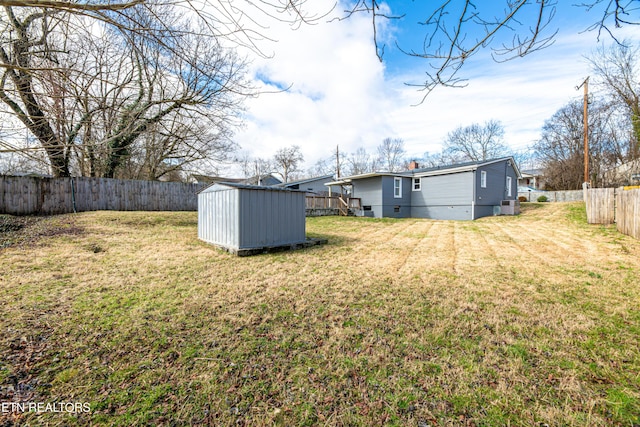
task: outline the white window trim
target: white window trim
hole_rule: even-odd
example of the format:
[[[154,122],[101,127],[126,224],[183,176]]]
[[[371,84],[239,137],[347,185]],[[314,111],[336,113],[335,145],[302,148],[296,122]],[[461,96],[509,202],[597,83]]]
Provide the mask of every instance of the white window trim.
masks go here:
[[[507,195],[508,197],[512,197],[512,177],[508,176],[506,177]]]
[[[421,178],[419,177],[415,178],[412,178],[412,191],[421,191]],[[416,185],[417,183],[417,187],[416,189]]]
[[[394,198],[402,198],[402,178],[396,177],[394,177]],[[398,193],[400,194],[396,194],[396,188],[398,189]],[[399,183],[397,187],[396,186],[396,182]]]
[[[481,188],[487,188],[487,172],[485,171],[481,171],[481,182],[480,184]]]

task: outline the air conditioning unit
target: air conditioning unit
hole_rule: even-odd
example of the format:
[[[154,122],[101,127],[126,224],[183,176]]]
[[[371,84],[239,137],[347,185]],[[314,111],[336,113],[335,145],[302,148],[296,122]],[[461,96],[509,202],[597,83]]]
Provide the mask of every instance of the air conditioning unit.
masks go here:
[[[501,205],[501,214],[504,215],[516,215],[520,214],[520,204],[519,200],[502,200]]]

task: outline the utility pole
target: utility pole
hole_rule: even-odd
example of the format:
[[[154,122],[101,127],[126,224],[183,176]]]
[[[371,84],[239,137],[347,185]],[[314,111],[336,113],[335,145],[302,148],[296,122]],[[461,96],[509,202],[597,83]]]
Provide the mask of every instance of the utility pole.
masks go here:
[[[339,147],[337,144],[336,149],[336,179],[340,178],[340,170],[339,151]]]
[[[583,187],[586,188],[590,185],[588,166],[589,151],[588,144],[588,85],[589,77],[587,77],[580,86],[575,87],[578,91],[580,87],[584,87],[583,106],[584,111],[583,114],[583,121],[584,155],[584,182]]]
[[[256,185],[260,186],[261,184],[261,180],[260,171],[258,165],[258,160],[255,160],[255,170],[257,179],[256,181]]]

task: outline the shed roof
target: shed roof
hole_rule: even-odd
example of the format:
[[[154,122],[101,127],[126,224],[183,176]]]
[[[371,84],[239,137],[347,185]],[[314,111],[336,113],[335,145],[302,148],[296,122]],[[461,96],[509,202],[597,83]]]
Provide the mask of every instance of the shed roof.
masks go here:
[[[291,192],[301,193],[305,193],[304,191],[287,188],[271,187],[245,184],[233,182],[217,182],[202,189],[197,193],[213,192],[218,191],[222,191],[230,189],[245,189],[249,190]]]

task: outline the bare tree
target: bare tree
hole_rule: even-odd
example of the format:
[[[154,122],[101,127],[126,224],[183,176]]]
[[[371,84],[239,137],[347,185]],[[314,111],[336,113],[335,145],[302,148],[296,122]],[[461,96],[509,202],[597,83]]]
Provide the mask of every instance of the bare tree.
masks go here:
[[[378,156],[381,167],[385,170],[391,172],[396,172],[402,169],[404,163],[404,157],[405,153],[404,146],[404,141],[400,138],[385,138],[377,148]]]
[[[55,176],[69,176],[75,157],[78,173],[114,177],[121,165],[129,159],[137,141],[163,121],[173,121],[180,115],[182,124],[206,121],[217,135],[229,135],[229,127],[239,110],[239,95],[250,91],[244,81],[244,63],[214,40],[201,37],[202,31],[169,8],[157,8],[152,15],[148,9],[131,9],[127,19],[134,19],[143,28],[156,28],[158,19],[164,28],[171,30],[162,42],[108,27],[100,30],[87,25],[81,17],[64,12],[24,8],[16,10],[6,7],[1,22],[5,30],[0,37],[0,100],[37,139],[46,152]]]
[[[640,52],[638,47],[632,48],[630,42],[625,41],[615,44],[607,48],[601,46],[589,59],[596,78],[596,84],[602,88],[613,100],[615,104],[625,111],[631,122],[634,136],[630,154],[632,158],[640,157],[640,71],[638,61]]]
[[[584,153],[583,140],[583,109],[582,100],[576,100],[559,109],[550,119],[545,122],[540,139],[535,146],[536,153],[545,171],[545,179],[548,190],[567,190],[580,189],[584,181],[583,172]],[[595,101],[590,104],[589,111],[589,160],[590,180],[594,186],[601,186],[604,172],[620,163],[628,154],[630,132],[628,122],[623,120],[612,105],[601,102]]]
[[[121,178],[156,180],[172,175],[175,177],[180,176],[184,179],[183,174],[195,171],[202,167],[202,161],[213,161],[216,165],[226,161],[230,152],[234,149],[233,143],[227,138],[214,133],[203,122],[199,125],[189,121],[185,123],[181,117],[177,116],[170,120],[165,120],[152,126],[131,149],[130,158],[122,165],[125,172],[120,174]]]
[[[370,155],[365,148],[361,147],[354,152],[350,154],[347,158],[347,162],[349,169],[348,173],[351,175],[355,175],[373,172],[377,169],[378,165],[378,159],[374,156]]]
[[[478,2],[467,0],[435,2],[426,7],[417,7],[412,3],[391,12],[381,0],[358,0],[346,12],[347,17],[357,13],[365,13],[370,16],[376,53],[382,62],[385,50],[383,31],[385,21],[402,19],[416,22],[423,37],[419,46],[403,46],[396,42],[399,48],[407,54],[427,61],[425,81],[411,84],[425,91],[424,99],[437,86],[463,87],[467,80],[460,76],[460,71],[468,60],[483,50],[490,49],[493,59],[499,63],[527,55],[545,48],[552,44],[558,31],[552,26],[556,13],[556,0],[505,0],[497,2]],[[604,32],[615,38],[610,28],[639,24],[636,1],[612,1],[592,0],[577,3],[573,6],[594,14],[593,22],[585,29],[597,32],[598,40]]]
[[[443,152],[450,157],[459,161],[482,161],[503,156],[508,154],[508,147],[503,143],[504,129],[501,123],[495,120],[489,120],[482,125],[475,123],[466,127],[461,126],[450,132],[447,136],[443,146]]]
[[[320,159],[316,161],[316,162],[308,172],[310,177],[320,176],[327,175],[334,175],[336,172],[335,158],[328,158],[330,159],[324,158],[326,159]]]
[[[269,38],[267,21],[275,19],[298,25],[321,20],[325,14],[310,14],[304,0],[289,0],[278,2],[239,0],[204,0],[203,5],[181,0],[119,0],[106,2],[45,0],[0,0],[0,100],[40,142],[57,177],[69,175],[74,161],[92,174],[116,175],[121,163],[129,157],[135,141],[157,123],[175,112],[195,109],[224,94],[234,93],[242,96],[252,93],[248,88],[229,84],[224,75],[237,83],[241,67],[227,67],[216,75],[211,72],[225,46],[245,46],[262,55],[260,41]],[[551,44],[556,32],[551,26],[556,11],[554,0],[504,0],[502,11],[489,1],[481,5],[470,0],[442,1],[425,9],[411,6],[393,13],[379,0],[356,0],[346,12],[345,18],[357,12],[371,15],[376,51],[381,60],[385,51],[378,32],[383,19],[405,19],[418,13],[426,13],[418,21],[425,34],[421,48],[401,47],[407,54],[428,60],[427,79],[417,85],[428,92],[438,85],[459,86],[465,83],[458,73],[468,58],[489,47],[495,59],[500,61],[526,55]],[[77,34],[101,37],[107,34],[113,47],[124,53],[130,65],[119,68],[121,78],[128,78],[126,90],[114,91],[119,94],[117,113],[107,113],[104,106],[91,104],[86,93],[91,87],[80,85],[83,73],[91,77],[91,65],[82,63],[88,50],[75,55],[68,50]],[[589,29],[611,34],[610,27],[638,23],[636,2],[606,2],[592,0],[579,5],[598,14]],[[95,122],[98,115],[109,119],[111,126],[99,139]],[[227,100],[209,108],[220,113]],[[103,80],[104,74],[91,85],[114,84]],[[95,163],[95,155],[108,156],[108,161]],[[506,36],[512,36],[511,43],[506,43]],[[163,97],[168,90],[170,99]]]
[[[300,166],[304,159],[299,146],[295,145],[294,146],[282,148],[277,151],[273,158],[274,167],[276,172],[283,178],[283,182],[288,182],[292,175],[297,172],[301,172]]]
[[[419,163],[422,167],[429,168],[447,165],[455,162],[446,156],[447,155],[442,151],[434,153],[425,152],[422,158],[419,159]]]

